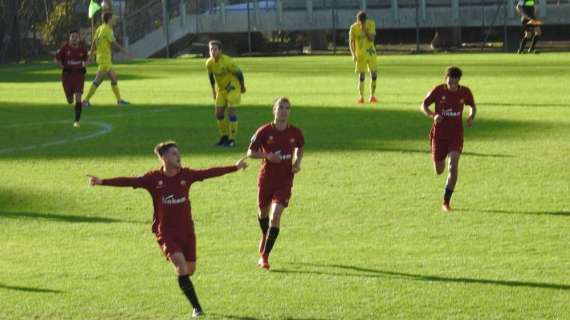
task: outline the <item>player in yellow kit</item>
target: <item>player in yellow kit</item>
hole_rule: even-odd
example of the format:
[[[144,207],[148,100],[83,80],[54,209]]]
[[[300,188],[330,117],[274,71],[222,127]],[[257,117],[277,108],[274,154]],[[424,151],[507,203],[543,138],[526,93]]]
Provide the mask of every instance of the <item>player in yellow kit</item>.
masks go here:
[[[215,113],[220,135],[220,139],[216,145],[226,147],[235,147],[235,141],[238,129],[238,123],[236,111],[236,107],[240,104],[241,98],[241,94],[246,92],[244,77],[241,71],[229,56],[222,54],[222,43],[216,39],[209,42],[210,57],[206,63],[206,67],[209,77],[215,102]],[[225,113],[226,107],[228,110],[228,120],[225,119]]]
[[[91,106],[89,101],[105,77],[110,77],[112,90],[117,100],[119,106],[128,104],[128,102],[122,99],[119,90],[117,76],[112,67],[112,47],[114,47],[125,53],[127,53],[125,49],[117,43],[113,31],[111,24],[112,14],[111,12],[106,12],[102,14],[103,23],[97,29],[93,38],[90,54],[95,55],[98,66],[97,72],[94,80],[83,102],[83,107]]]
[[[356,16],[356,22],[351,25],[349,33],[349,45],[353,61],[356,65],[355,72],[359,74],[359,85],[358,83],[359,94],[358,103],[364,103],[364,85],[366,72],[369,71],[371,78],[369,103],[376,103],[377,99],[375,96],[377,73],[376,50],[374,41],[376,32],[376,25],[374,21],[367,18],[365,11],[359,11]]]

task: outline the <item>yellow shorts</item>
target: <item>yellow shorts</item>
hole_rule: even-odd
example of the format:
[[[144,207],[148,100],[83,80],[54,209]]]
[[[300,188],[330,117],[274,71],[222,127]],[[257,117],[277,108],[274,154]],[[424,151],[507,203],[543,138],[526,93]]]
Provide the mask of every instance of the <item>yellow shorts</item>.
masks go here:
[[[241,89],[238,83],[232,82],[222,89],[218,89],[215,104],[216,107],[224,107],[228,106],[235,107],[239,105],[241,101]]]
[[[355,71],[357,73],[364,73],[368,71],[371,72],[376,72],[377,70],[377,62],[376,55],[371,55],[373,56],[369,56],[357,57],[357,59]]]
[[[108,72],[112,70],[112,63],[110,62],[104,62],[102,63],[98,63],[98,67],[97,71],[100,72]]]

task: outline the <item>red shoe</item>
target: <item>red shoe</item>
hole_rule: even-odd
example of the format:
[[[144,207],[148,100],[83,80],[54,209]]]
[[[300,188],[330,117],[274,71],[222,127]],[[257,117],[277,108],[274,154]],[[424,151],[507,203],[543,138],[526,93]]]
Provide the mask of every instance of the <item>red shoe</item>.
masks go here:
[[[365,102],[363,97],[360,97],[357,101],[358,104],[364,104],[364,102]]]
[[[263,268],[269,270],[270,268],[270,266],[268,261],[268,257],[269,256],[262,254],[258,261],[257,266],[261,268]]]
[[[452,208],[451,208],[449,203],[443,203],[442,206],[442,210],[446,212],[451,212],[452,210]]]
[[[259,248],[258,246],[259,256],[260,254],[260,257],[264,250],[266,239],[266,235],[262,234],[259,241]]]
[[[369,102],[374,104],[378,102],[377,98],[374,96],[370,96],[369,101]]]

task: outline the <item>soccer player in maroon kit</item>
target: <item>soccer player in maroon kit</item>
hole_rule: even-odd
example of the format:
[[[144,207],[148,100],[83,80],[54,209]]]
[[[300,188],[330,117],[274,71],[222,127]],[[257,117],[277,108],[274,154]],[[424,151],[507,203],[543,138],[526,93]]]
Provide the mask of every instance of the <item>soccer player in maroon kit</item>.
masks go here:
[[[172,263],[178,276],[178,283],[183,292],[192,305],[193,309],[193,317],[202,316],[203,312],[192,283],[189,277],[196,271],[196,240],[191,212],[189,193],[190,188],[193,183],[206,179],[224,175],[248,167],[243,158],[233,166],[218,167],[202,170],[191,169],[181,166],[181,158],[176,143],[172,141],[167,141],[158,144],[154,150],[162,165],[160,169],[151,171],[139,177],[123,177],[107,179],[101,179],[91,175],[89,181],[92,186],[97,185],[140,188],[146,189],[152,197],[154,210],[152,230],[161,249],[165,255]]]
[[[79,123],[82,109],[81,98],[83,92],[86,70],[85,66],[88,59],[88,53],[86,48],[81,44],[79,32],[76,30],[72,30],[69,34],[69,42],[67,43],[58,50],[53,61],[62,69],[62,75],[61,79],[68,104],[73,104],[75,96],[75,114],[74,127],[79,127]]]
[[[262,234],[259,245],[260,258],[257,265],[268,270],[270,266],[268,259],[279,233],[280,220],[284,210],[288,205],[291,194],[294,176],[301,170],[301,161],[303,156],[304,138],[301,130],[292,125],[288,121],[291,106],[289,100],[284,97],[280,97],[273,104],[274,121],[259,128],[253,136],[247,154],[248,158],[263,159],[258,178],[258,219]]]
[[[449,164],[447,181],[445,186],[443,203],[442,208],[445,211],[451,211],[450,200],[458,178],[458,166],[459,160],[463,147],[463,131],[462,116],[464,105],[470,106],[470,112],[467,120],[467,124],[470,128],[473,124],[477,110],[472,93],[468,87],[458,85],[462,75],[462,71],[457,67],[453,66],[446,69],[445,83],[434,87],[428,94],[421,106],[422,112],[433,120],[430,136],[431,151],[436,174],[439,175],[443,173],[445,166],[445,160],[449,155]],[[429,106],[435,102],[435,112],[430,111]]]

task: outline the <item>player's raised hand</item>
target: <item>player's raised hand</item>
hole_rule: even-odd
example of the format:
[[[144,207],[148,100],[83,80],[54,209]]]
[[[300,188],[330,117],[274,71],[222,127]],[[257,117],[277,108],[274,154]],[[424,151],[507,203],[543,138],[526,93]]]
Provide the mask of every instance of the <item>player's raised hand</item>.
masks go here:
[[[248,165],[245,161],[247,157],[244,157],[242,158],[236,162],[235,166],[239,169],[245,170],[246,169]]]
[[[437,114],[436,114],[433,119],[434,119],[434,123],[438,124],[442,122],[443,121],[443,117],[441,115]]]
[[[466,121],[468,126],[468,127],[472,127],[474,122],[474,117],[470,116],[469,116]]]
[[[280,163],[281,161],[281,157],[279,153],[268,153],[266,156],[266,158],[269,162],[274,163]]]
[[[89,185],[92,186],[101,185],[103,180],[95,176],[89,175],[86,176],[89,178],[88,181]]]

